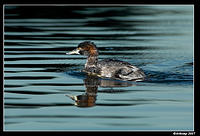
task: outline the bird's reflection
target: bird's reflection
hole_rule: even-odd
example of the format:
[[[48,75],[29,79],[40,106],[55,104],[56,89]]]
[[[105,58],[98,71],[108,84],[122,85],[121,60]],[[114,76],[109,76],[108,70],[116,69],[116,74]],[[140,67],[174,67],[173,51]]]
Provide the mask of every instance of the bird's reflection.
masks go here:
[[[67,95],[69,94],[65,95],[69,97],[76,102],[73,104],[78,107],[90,107],[95,106],[96,98],[97,98],[98,86],[102,87],[111,88],[112,88],[112,91],[114,91],[113,87],[126,87],[134,85],[130,82],[119,81],[106,79],[102,79],[96,76],[86,75],[86,77],[87,78],[83,79],[84,83],[86,89],[84,94],[78,95],[72,96],[74,95]]]

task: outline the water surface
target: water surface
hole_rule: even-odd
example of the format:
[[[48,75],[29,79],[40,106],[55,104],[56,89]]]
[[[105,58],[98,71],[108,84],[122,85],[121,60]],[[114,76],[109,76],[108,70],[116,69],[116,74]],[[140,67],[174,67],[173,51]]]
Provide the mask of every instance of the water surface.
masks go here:
[[[9,131],[14,130],[117,130],[130,130],[134,131],[139,130],[145,131],[152,130],[193,130],[193,53],[193,6],[84,6],[7,6],[4,7],[5,12],[4,21],[4,129]],[[99,59],[112,58],[127,61],[143,69],[148,78],[143,82],[129,82],[104,79],[88,76],[81,72],[86,60],[85,56],[67,55],[65,53],[75,48],[81,42],[86,40],[91,40],[97,45],[100,54]]]

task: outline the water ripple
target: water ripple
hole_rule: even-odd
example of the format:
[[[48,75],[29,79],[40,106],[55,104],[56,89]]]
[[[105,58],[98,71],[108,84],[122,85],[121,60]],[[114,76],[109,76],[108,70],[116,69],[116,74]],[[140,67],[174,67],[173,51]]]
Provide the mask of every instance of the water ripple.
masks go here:
[[[60,129],[66,130],[73,129],[110,129],[117,130],[121,129],[140,130],[182,130],[192,130],[193,116],[192,110],[193,104],[193,51],[193,6],[136,6],[132,5],[128,6],[123,6],[119,5],[115,6],[106,5],[100,6],[95,5],[75,6],[70,5],[54,6],[20,6],[6,5],[4,13],[4,97],[4,121],[6,130],[11,130],[56,129]],[[110,58],[123,60],[128,62],[143,69],[148,78],[142,82],[122,82],[114,80],[92,77],[80,72],[84,65],[86,57],[65,55],[65,53],[76,48],[79,43],[86,40],[93,41],[97,46],[100,54],[99,59]]]

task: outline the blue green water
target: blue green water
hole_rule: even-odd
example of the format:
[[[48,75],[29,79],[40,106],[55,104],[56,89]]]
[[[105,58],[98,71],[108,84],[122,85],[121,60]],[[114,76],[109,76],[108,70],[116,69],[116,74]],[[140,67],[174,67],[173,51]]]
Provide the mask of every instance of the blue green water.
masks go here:
[[[15,130],[60,130],[64,131],[75,130],[126,130],[137,131],[162,130],[166,131],[177,130],[193,130],[194,125],[193,100],[193,6],[187,6],[106,6],[11,6],[4,6],[4,115],[4,130],[12,131]],[[126,82],[103,79],[88,76],[81,72],[86,60],[85,56],[67,55],[65,53],[75,48],[81,42],[86,40],[92,40],[97,46],[100,54],[99,59],[110,58],[115,58],[126,61],[143,69],[148,78],[145,82]],[[72,100],[77,98],[79,101]]]

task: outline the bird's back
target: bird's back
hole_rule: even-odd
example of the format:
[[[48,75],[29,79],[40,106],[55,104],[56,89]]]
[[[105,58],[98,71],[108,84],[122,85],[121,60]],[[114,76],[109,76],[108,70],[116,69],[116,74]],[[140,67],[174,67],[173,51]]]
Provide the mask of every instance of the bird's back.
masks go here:
[[[110,59],[106,59],[99,61],[97,65],[100,69],[100,74],[102,77],[106,77],[111,78],[123,80],[144,80],[145,76],[144,72],[140,69],[135,66],[131,65],[130,63],[118,60]]]

